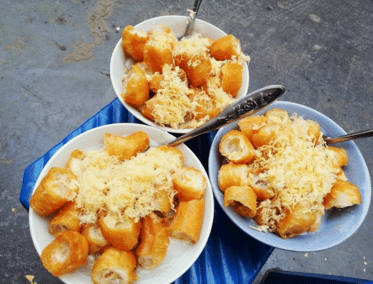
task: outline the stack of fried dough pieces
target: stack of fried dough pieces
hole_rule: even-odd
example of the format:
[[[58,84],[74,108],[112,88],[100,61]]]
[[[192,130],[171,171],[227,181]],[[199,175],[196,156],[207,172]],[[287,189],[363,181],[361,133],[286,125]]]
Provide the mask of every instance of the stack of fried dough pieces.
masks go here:
[[[218,114],[234,101],[242,85],[243,66],[250,58],[243,54],[239,40],[232,35],[228,35],[216,40],[209,39],[196,34],[178,41],[174,33],[167,27],[160,27],[148,32],[138,30],[132,26],[126,26],[122,34],[122,46],[125,54],[133,60],[133,64],[123,79],[123,91],[121,95],[124,101],[138,110],[143,116],[159,125],[170,127],[175,129],[186,128],[195,128]]]
[[[259,230],[275,232],[283,238],[290,238],[306,232],[313,232],[317,231],[321,218],[325,211],[334,208],[342,208],[362,203],[359,189],[352,183],[348,181],[342,168],[348,164],[347,153],[345,149],[326,145],[323,139],[319,124],[311,120],[306,120],[296,114],[290,117],[285,110],[277,109],[271,109],[264,115],[247,117],[238,122],[238,130],[232,130],[226,133],[222,138],[219,145],[219,151],[227,160],[219,169],[218,178],[219,189],[224,193],[224,205],[232,207],[237,214],[254,219],[258,226],[253,227]]]
[[[91,276],[93,283],[132,283],[139,279],[136,273],[137,266],[150,270],[156,268],[165,258],[170,242],[170,237],[191,244],[196,243],[199,239],[202,227],[205,202],[204,198],[207,181],[200,171],[192,167],[185,166],[182,152],[177,148],[162,146],[149,148],[149,138],[145,132],[139,131],[126,136],[122,136],[106,133],[104,137],[104,148],[96,151],[83,152],[79,150],[73,151],[65,168],[52,167],[30,198],[30,207],[39,214],[49,218],[49,232],[56,237],[42,252],[41,260],[45,268],[55,276],[60,276],[78,269],[90,258],[94,261]]]

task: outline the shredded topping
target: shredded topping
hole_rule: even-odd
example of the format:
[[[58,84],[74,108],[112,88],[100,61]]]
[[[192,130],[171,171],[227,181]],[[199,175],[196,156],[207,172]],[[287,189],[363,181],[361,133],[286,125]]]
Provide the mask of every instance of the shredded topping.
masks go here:
[[[179,56],[179,55],[190,59],[189,61],[191,61],[196,58],[202,58],[209,59],[208,52],[209,52],[209,48],[211,44],[211,40],[207,38],[203,38],[201,34],[193,34],[192,36],[185,38],[182,39],[178,42],[173,51],[173,55],[174,57]]]
[[[285,211],[293,208],[295,204],[301,204],[306,208],[304,213],[311,211],[315,211],[319,214],[324,212],[324,208],[322,204],[324,196],[329,193],[337,178],[338,169],[333,166],[333,160],[337,158],[334,152],[327,148],[321,137],[315,145],[314,137],[307,133],[307,121],[297,115],[293,115],[288,123],[282,124],[281,128],[276,132],[276,138],[268,145],[261,146],[255,152],[256,158],[250,166],[253,170],[249,175],[252,181],[259,181],[275,192],[275,198],[262,201],[258,207],[261,212],[261,217],[263,225],[260,229],[273,231],[277,222],[285,217]]]
[[[150,82],[155,75],[160,75],[160,88],[151,89],[149,97],[152,101],[151,108],[146,108],[148,116],[145,116],[159,125],[177,129],[196,128],[212,118],[234,102],[235,98],[221,87],[222,77],[221,71],[224,65],[228,62],[234,62],[243,65],[251,59],[242,53],[241,47],[239,41],[235,42],[235,48],[237,55],[228,60],[216,60],[210,53],[210,48],[213,40],[196,33],[188,37],[183,38],[179,41],[169,28],[162,26],[148,32],[149,37],[145,46],[152,46],[154,53],[161,52],[165,50],[172,52],[172,63],[168,60],[163,62],[152,53],[143,62],[137,62],[138,66],[143,69],[146,79]],[[146,64],[150,61],[161,66],[159,72],[153,73]],[[127,84],[131,76],[131,72],[126,72],[123,80],[123,92],[125,93],[127,89]],[[141,106],[135,106],[141,113],[146,102]],[[200,94],[190,96],[196,89]],[[181,77],[182,72],[185,78]],[[157,63],[150,60],[154,59]]]
[[[167,191],[171,205],[175,194],[172,184],[173,173],[174,175],[182,165],[179,159],[175,156],[169,155],[155,146],[143,153],[141,153],[129,160],[121,161],[115,156],[109,156],[105,149],[96,150],[88,152],[83,160],[77,160],[73,170],[77,176],[79,183],[79,191],[75,201],[78,208],[84,209],[80,220],[84,223],[95,223],[100,212],[105,211],[109,214],[120,217],[124,215],[137,221],[141,218],[149,214],[157,208],[154,197],[158,192]]]

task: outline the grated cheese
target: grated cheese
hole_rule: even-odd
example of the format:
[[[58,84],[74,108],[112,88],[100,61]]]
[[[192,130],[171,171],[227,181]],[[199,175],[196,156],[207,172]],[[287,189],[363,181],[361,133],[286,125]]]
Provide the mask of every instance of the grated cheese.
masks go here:
[[[308,126],[307,121],[297,115],[293,115],[288,122],[281,122],[281,126],[276,134],[276,138],[270,144],[259,147],[255,152],[256,158],[250,166],[253,171],[248,175],[254,182],[259,180],[275,192],[275,198],[262,201],[258,207],[261,212],[261,220],[263,225],[258,228],[264,230],[274,231],[277,222],[284,218],[286,209],[291,210],[295,204],[302,204],[305,208],[304,213],[311,211],[315,211],[319,217],[324,213],[324,208],[322,204],[324,196],[329,193],[336,180],[339,170],[333,166],[333,161],[337,158],[335,153],[326,147],[320,135],[319,141],[315,145],[314,136],[307,133]]]
[[[212,58],[210,59],[211,65],[211,76],[220,76],[221,72],[221,70],[223,66],[226,62],[224,61],[219,61],[214,58]]]
[[[180,67],[173,67],[165,63],[162,69],[162,74],[164,78],[161,82],[161,88],[159,89],[154,97],[154,109],[151,111],[155,121],[162,125],[168,125],[174,128],[194,128],[201,125],[211,118],[207,115],[198,121],[192,118],[197,114],[196,108],[200,107],[204,107],[207,112],[216,108],[221,111],[234,101],[233,97],[222,90],[222,88],[215,86],[208,86],[210,97],[203,91],[196,95],[194,101],[189,98],[193,91],[188,87],[187,82],[180,78]],[[200,105],[202,101],[204,101],[204,105]]]
[[[188,64],[190,65],[192,60],[195,58],[200,58],[209,59],[210,57],[208,56],[209,48],[211,44],[211,40],[207,38],[203,38],[201,34],[193,34],[192,36],[185,38],[181,39],[176,45],[174,50],[173,51],[173,55],[174,57],[178,56],[182,56],[188,58],[189,58],[189,60]]]
[[[149,38],[146,44],[154,46],[161,49],[168,49],[172,50],[177,41],[177,40],[174,34],[170,32],[167,31],[169,30],[165,27],[157,27],[157,29],[153,30],[149,33]]]
[[[96,223],[98,214],[103,211],[114,216],[120,216],[124,215],[137,221],[141,218],[149,214],[157,208],[154,197],[158,192],[167,191],[171,205],[175,194],[172,182],[173,176],[183,164],[178,157],[161,150],[159,147],[155,147],[141,153],[129,160],[121,161],[115,156],[109,156],[104,148],[86,153],[85,159],[76,159],[72,170],[77,177],[79,182],[79,191],[75,200],[77,207],[82,209],[83,213],[80,217],[82,223]]]
[[[196,106],[192,107],[192,103],[187,96],[191,92],[188,87],[187,82],[182,80],[179,76],[179,66],[172,69],[170,65],[165,64],[162,69],[162,74],[164,78],[161,82],[161,88],[156,92],[154,107],[152,114],[155,120],[162,125],[169,125],[173,128],[178,128],[185,122],[185,118],[188,112]]]
[[[243,65],[251,59],[243,54],[238,41],[236,47],[238,56],[234,56],[231,60],[218,61],[210,55],[210,47],[213,41],[197,33],[178,41],[176,37],[172,31],[166,27],[162,26],[148,32],[149,37],[146,44],[160,50],[169,49],[172,53],[173,64],[163,64],[162,71],[161,88],[153,91],[149,98],[152,99],[151,119],[157,124],[175,129],[195,128],[203,124],[228,106],[234,102],[234,98],[221,88],[221,71],[224,64],[228,62],[236,62]],[[198,85],[198,88],[188,84],[186,78],[182,79],[182,75],[190,77],[186,73],[190,72],[179,68],[175,62],[179,60],[187,59],[186,64],[190,67],[197,67],[207,59],[211,64],[211,70],[200,76],[206,76],[206,80],[205,85]],[[147,66],[141,66],[144,62],[138,62],[139,66],[144,70],[146,78],[149,82],[158,72],[152,73]],[[200,99],[199,98],[191,99],[191,94],[197,89],[204,94],[204,98]],[[125,90],[131,75],[126,71],[123,80],[123,89]],[[200,111],[200,109],[207,110],[203,116]]]
[[[222,88],[218,87],[211,87],[209,84],[208,86],[208,91],[210,95],[213,99],[217,108],[221,111],[223,111],[226,107],[234,102],[234,98],[229,94],[225,92]]]

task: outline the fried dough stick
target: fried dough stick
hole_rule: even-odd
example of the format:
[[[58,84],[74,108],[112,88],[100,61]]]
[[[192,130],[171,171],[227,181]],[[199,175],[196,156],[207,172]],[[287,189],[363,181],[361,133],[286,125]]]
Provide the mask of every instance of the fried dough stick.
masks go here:
[[[73,199],[78,189],[77,180],[76,176],[68,169],[60,168],[56,167],[52,167],[47,174],[42,180],[40,184],[36,190],[33,194],[30,199],[30,204],[31,208],[39,214],[43,216],[47,216],[55,212],[64,206],[68,201]]]
[[[149,37],[147,33],[143,31],[137,30],[131,25],[124,27],[122,34],[122,46],[123,50],[127,53],[134,59],[139,62],[143,60],[144,58],[144,46],[147,41]]]
[[[168,227],[168,222],[152,213],[151,215],[148,215],[142,219],[142,224],[141,241],[139,245],[136,250],[136,253],[139,264],[144,268],[150,270],[155,268],[162,262],[166,255],[169,244]]]
[[[254,148],[249,139],[241,131],[235,130],[231,130],[225,134],[222,138],[219,144],[219,152],[228,159],[232,162],[236,164],[241,164],[250,163],[255,157]]]
[[[338,180],[333,186],[330,193],[324,198],[323,204],[325,209],[329,209],[333,207],[338,208],[343,208],[351,206],[362,203],[361,193],[356,185],[348,181],[344,181]]]
[[[82,230],[82,234],[86,239],[88,243],[89,247],[89,254],[93,254],[100,253],[103,249],[107,248],[110,244],[104,237],[98,224],[90,224],[85,226]]]
[[[144,131],[139,131],[131,134],[125,137],[109,133],[105,133],[104,138],[104,144],[107,152],[110,156],[114,155],[118,156],[121,161],[129,159],[134,156],[138,153],[143,152],[148,148],[150,143],[148,135]]]
[[[112,283],[125,284],[129,284],[134,282],[139,279],[136,273],[136,259],[132,251],[121,250],[111,247],[105,250],[98,258],[95,262],[91,274],[91,279],[94,284],[107,284]]]
[[[224,204],[226,207],[231,206],[235,212],[242,216],[247,217],[254,217],[256,214],[256,208],[257,198],[255,192],[251,187],[245,186],[231,186],[225,190],[224,195]]]
[[[200,199],[204,196],[207,185],[207,181],[200,171],[192,167],[182,167],[173,179],[173,183],[174,187],[177,191],[177,196],[180,201],[189,201],[193,199]]]
[[[193,200],[186,202],[180,202],[180,203],[176,210],[176,214],[171,224],[170,229],[170,236],[173,238],[185,241],[192,243],[196,243],[199,239],[201,231],[203,220],[205,202],[204,198],[199,200]]]
[[[54,235],[61,232],[68,231],[75,231],[80,232],[82,228],[81,222],[79,218],[80,210],[81,209],[76,208],[74,202],[68,202],[62,209],[58,211],[57,215],[50,221],[48,225],[49,229],[49,232]]]
[[[73,231],[65,231],[67,232],[58,233],[55,240],[54,240],[42,251],[41,258],[44,267],[53,275],[57,277],[62,275],[73,271],[77,269],[86,262],[88,255],[88,244],[84,236],[77,232]]]
[[[240,186],[248,181],[248,177],[250,170],[249,166],[245,164],[235,164],[231,162],[229,163],[221,166],[218,173],[218,182],[219,188],[223,193],[228,187],[233,186]]]
[[[121,250],[130,250],[134,248],[138,244],[141,227],[141,222],[134,222],[134,220],[124,216],[119,218],[115,216],[108,215],[106,216],[101,216],[98,221],[99,226],[103,235],[107,241],[117,248]]]

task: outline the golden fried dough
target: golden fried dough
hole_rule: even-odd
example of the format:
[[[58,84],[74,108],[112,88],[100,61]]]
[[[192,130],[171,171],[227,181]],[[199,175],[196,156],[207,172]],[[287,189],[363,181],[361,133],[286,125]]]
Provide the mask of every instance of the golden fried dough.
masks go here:
[[[142,61],[144,58],[144,46],[147,41],[149,37],[147,33],[142,31],[136,30],[133,26],[129,25],[124,28],[122,34],[122,46],[125,52],[131,56],[131,57],[137,61]]]
[[[81,233],[86,239],[88,243],[89,249],[89,254],[93,254],[100,253],[103,249],[107,248],[110,244],[104,237],[98,224],[96,222],[95,224],[91,224],[84,226]]]
[[[88,244],[84,236],[77,232],[73,231],[65,231],[67,232],[58,233],[53,241],[42,251],[41,258],[44,267],[53,275],[57,277],[62,275],[73,271],[77,269],[85,263],[87,259],[88,255]]]
[[[124,89],[121,95],[124,101],[129,104],[138,107],[145,103],[149,98],[149,87],[147,79],[144,70],[137,65],[134,65],[127,76],[124,85]]]
[[[238,122],[238,124],[240,131],[248,137],[251,142],[252,144],[253,142],[253,135],[257,133],[258,132],[260,128],[264,126],[266,122],[266,117],[264,116],[249,116],[242,119]]]
[[[132,251],[124,250],[119,250],[115,248],[111,247],[105,250],[97,259],[94,264],[91,273],[91,279],[94,284],[111,283],[130,284],[134,282],[139,279],[136,273],[136,259]]]
[[[150,270],[155,268],[162,262],[166,255],[169,244],[168,227],[168,222],[159,217],[158,218],[155,214],[149,215],[142,219],[141,241],[136,250],[136,254],[139,264],[144,268]]]
[[[71,231],[75,231],[80,232],[82,228],[82,226],[81,222],[79,218],[79,215],[81,211],[80,209],[76,207],[74,202],[69,202],[61,209],[60,209],[55,217],[52,218],[48,224],[49,232],[54,235],[58,233],[71,230]]]
[[[277,233],[283,238],[290,238],[308,231],[312,230],[312,226],[317,220],[318,215],[316,211],[312,211],[308,210],[304,206],[300,204],[296,204],[291,210],[289,209],[285,211],[286,216],[278,222],[277,227]]]
[[[129,159],[141,152],[143,152],[148,148],[150,143],[148,135],[144,131],[139,131],[131,134],[125,137],[109,133],[105,133],[104,138],[104,143],[106,150],[109,155],[116,155],[120,160],[124,160]]]
[[[255,158],[254,149],[249,139],[241,132],[237,130],[229,130],[221,139],[219,145],[219,149],[220,153],[224,156],[230,161],[234,163],[239,164],[249,163]]]
[[[177,192],[177,196],[180,201],[189,201],[193,199],[200,199],[204,196],[207,185],[207,181],[200,171],[192,167],[183,167],[174,175],[173,182],[174,188]]]
[[[351,206],[362,203],[362,200],[360,192],[357,186],[351,182],[339,180],[333,186],[330,193],[325,196],[323,204],[325,209],[329,209],[333,207],[340,208]]]
[[[33,210],[39,214],[43,216],[47,216],[55,212],[61,208],[70,200],[74,198],[78,189],[77,180],[76,176],[68,169],[55,167],[52,167],[47,174],[42,180],[30,199],[30,205]]]
[[[99,226],[103,235],[108,242],[118,249],[123,250],[130,250],[134,248],[138,244],[141,227],[141,222],[136,222],[132,219],[128,218],[124,216],[120,217],[109,215],[105,216],[101,216],[98,221]]]
[[[176,214],[171,224],[170,229],[170,237],[181,240],[192,243],[196,243],[199,239],[201,231],[203,221],[205,202],[204,198],[199,200],[193,200],[185,202],[180,202],[176,210]]]
[[[248,165],[244,164],[235,164],[231,162],[231,163],[226,164],[221,166],[218,173],[218,183],[220,190],[224,192],[228,187],[233,186],[240,186],[242,185],[248,181],[248,175],[250,171],[250,169]]]
[[[210,48],[210,52],[211,56],[215,58],[217,60],[223,60],[232,59],[233,56],[237,56],[241,53],[239,40],[232,35],[228,35],[216,40],[211,44]]]
[[[228,62],[223,66],[222,71],[222,75],[221,86],[224,91],[229,94],[233,96],[231,97],[236,97],[241,87],[242,83],[242,76],[243,68],[241,64]]]
[[[242,216],[247,217],[254,217],[256,214],[256,207],[257,199],[256,195],[254,191],[251,187],[247,186],[231,186],[225,190],[224,195],[223,201],[225,207],[231,206],[235,212]]]

